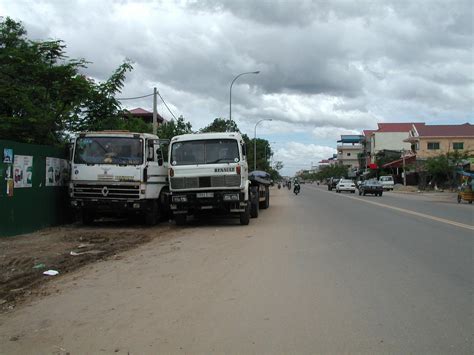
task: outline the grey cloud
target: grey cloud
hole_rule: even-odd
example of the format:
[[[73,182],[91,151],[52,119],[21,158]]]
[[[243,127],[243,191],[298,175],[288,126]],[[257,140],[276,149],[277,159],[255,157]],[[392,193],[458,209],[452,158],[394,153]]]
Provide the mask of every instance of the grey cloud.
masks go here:
[[[124,94],[131,96],[148,93],[155,84],[169,92],[169,99],[180,112],[193,119],[199,125],[216,117],[228,115],[228,96],[230,82],[236,74],[246,71],[260,70],[261,74],[242,77],[233,87],[234,117],[250,124],[262,116],[309,127],[324,126],[358,129],[387,118],[402,119],[410,115],[441,115],[472,116],[473,69],[472,58],[472,5],[471,1],[429,2],[371,1],[214,1],[178,2],[121,1],[79,2],[42,1],[30,2],[25,0],[5,3],[4,7],[16,18],[24,21],[33,38],[64,38],[70,57],[84,57],[93,62],[86,71],[88,75],[103,80],[127,57],[135,61],[135,70],[129,74]]]

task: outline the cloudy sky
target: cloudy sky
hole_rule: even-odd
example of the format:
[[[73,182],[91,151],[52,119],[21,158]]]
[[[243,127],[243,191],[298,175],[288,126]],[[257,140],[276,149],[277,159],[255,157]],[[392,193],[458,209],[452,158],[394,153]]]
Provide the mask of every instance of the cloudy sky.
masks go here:
[[[472,1],[410,0],[377,1],[329,0],[323,1],[283,0],[176,1],[0,0],[0,16],[7,16],[22,21],[32,39],[64,39],[70,58],[87,58],[91,63],[85,72],[98,80],[105,80],[126,57],[134,61],[134,69],[128,76],[122,98],[151,93],[155,85],[175,114],[184,116],[196,130],[210,123],[215,117],[229,117],[229,87],[232,80],[239,73],[258,70],[261,74],[241,76],[234,84],[232,98],[232,115],[243,132],[253,136],[255,122],[263,118],[274,119],[258,125],[257,134],[273,143],[274,159],[284,161],[284,174],[291,174],[331,155],[335,150],[337,137],[341,134],[375,128],[377,122],[423,121],[432,124],[473,122],[474,77],[473,27],[474,6]],[[126,108],[142,107],[152,109],[152,99],[123,101]],[[158,112],[168,120],[172,117],[161,104]]]

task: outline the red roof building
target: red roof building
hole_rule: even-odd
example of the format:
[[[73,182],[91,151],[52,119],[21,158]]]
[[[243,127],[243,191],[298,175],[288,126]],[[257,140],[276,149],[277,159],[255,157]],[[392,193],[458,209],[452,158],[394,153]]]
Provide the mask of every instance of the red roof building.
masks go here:
[[[148,123],[152,123],[153,121],[153,112],[148,111],[142,108],[137,108],[129,110],[124,110],[124,117],[127,117],[126,118],[130,116],[141,119]],[[161,115],[157,114],[157,118],[158,126],[165,122],[166,121]]]
[[[468,123],[458,125],[429,125],[417,126],[413,125],[409,137],[404,141],[411,144],[411,150],[416,154],[418,159],[425,159],[429,157],[437,156],[455,151],[458,151],[462,153],[467,152],[474,155],[474,125]]]

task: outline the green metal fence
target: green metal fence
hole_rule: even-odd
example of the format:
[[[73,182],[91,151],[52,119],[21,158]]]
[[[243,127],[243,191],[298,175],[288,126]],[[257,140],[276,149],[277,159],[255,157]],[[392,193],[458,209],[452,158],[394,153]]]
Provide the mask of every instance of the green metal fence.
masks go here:
[[[71,215],[68,200],[67,182],[69,169],[67,165],[67,153],[64,149],[60,149],[55,147],[20,143],[6,140],[0,140],[0,237],[14,235],[31,232],[45,227],[71,222]]]

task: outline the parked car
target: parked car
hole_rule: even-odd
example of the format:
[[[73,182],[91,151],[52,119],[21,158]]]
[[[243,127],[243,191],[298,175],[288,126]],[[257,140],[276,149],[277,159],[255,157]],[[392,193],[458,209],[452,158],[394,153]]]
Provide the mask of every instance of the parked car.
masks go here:
[[[392,176],[381,176],[379,179],[380,184],[382,185],[384,190],[393,190],[394,188],[394,180]]]
[[[328,190],[331,191],[331,190],[336,188],[336,186],[340,179],[338,178],[331,177],[328,183]]]
[[[355,193],[356,188],[355,184],[352,180],[346,179],[341,179],[336,186],[336,192],[339,193],[342,191],[348,191],[352,193]]]
[[[382,196],[383,192],[384,189],[382,184],[376,180],[375,179],[371,179],[363,182],[359,185],[359,195],[373,194],[373,195],[377,196]]]

